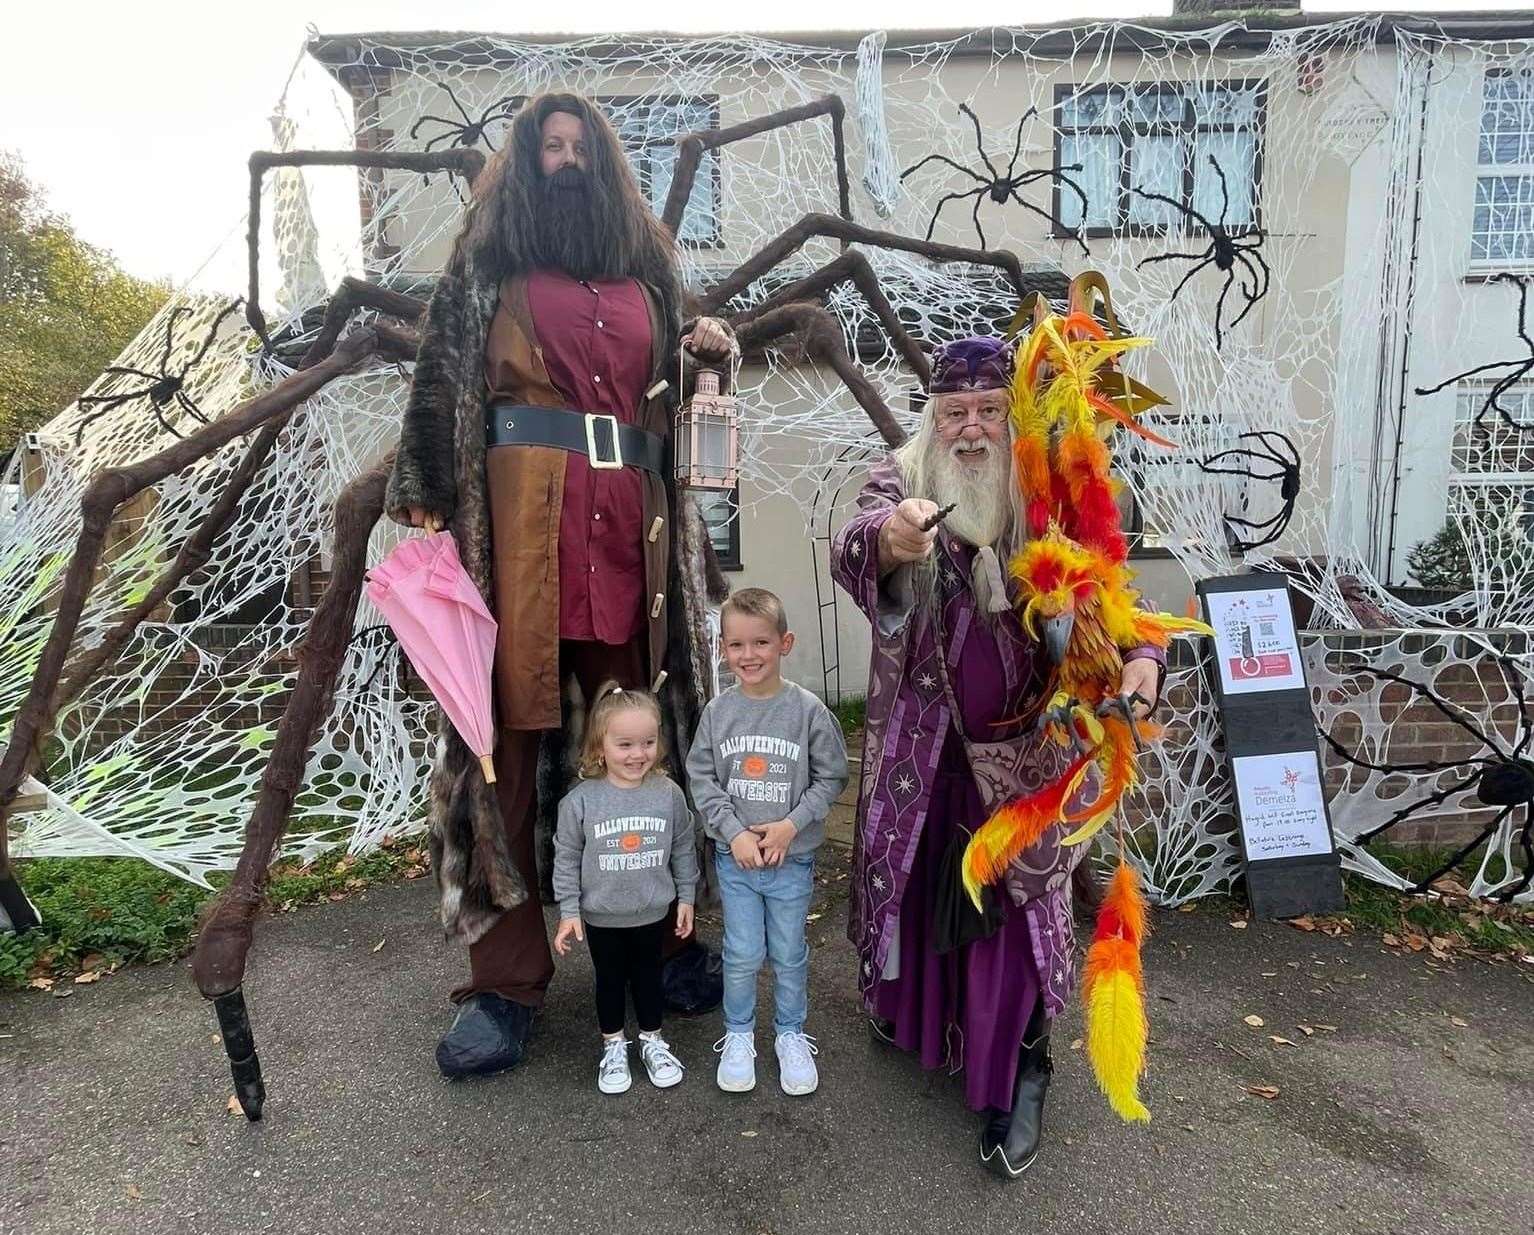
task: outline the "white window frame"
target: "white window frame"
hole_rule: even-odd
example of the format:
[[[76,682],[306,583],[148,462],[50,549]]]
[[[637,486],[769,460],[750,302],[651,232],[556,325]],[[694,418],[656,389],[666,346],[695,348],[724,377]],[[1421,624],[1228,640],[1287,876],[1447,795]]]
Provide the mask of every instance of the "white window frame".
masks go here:
[[[1529,149],[1519,152],[1534,155],[1534,63],[1487,70],[1483,78],[1480,111],[1477,120],[1475,186],[1471,205],[1469,267],[1475,273],[1534,269],[1534,225],[1522,233],[1516,228],[1498,230],[1489,227],[1485,234],[1489,240],[1505,232],[1522,241],[1526,251],[1522,255],[1502,256],[1478,251],[1479,243],[1476,217],[1481,207],[1481,185],[1491,180],[1510,179],[1522,181],[1525,187],[1518,197],[1527,199],[1529,215],[1534,218],[1534,161],[1486,161],[1483,150],[1487,135],[1488,102],[1486,94],[1493,81],[1521,75],[1527,84],[1524,106],[1528,128],[1523,142]],[[1487,209],[1494,212],[1495,208],[1488,203]]]

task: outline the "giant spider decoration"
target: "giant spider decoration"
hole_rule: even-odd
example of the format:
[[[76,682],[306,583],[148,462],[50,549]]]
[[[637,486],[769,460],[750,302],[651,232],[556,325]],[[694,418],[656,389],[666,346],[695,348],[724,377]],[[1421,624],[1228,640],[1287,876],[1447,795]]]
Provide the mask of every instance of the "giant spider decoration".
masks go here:
[[[36,923],[12,871],[5,817],[61,713],[120,657],[158,604],[211,556],[279,442],[284,426],[304,401],[375,357],[414,360],[425,301],[360,279],[345,279],[331,296],[312,340],[291,374],[151,457],[97,472],[82,493],[80,531],[60,585],[48,636],[0,757],[0,901],[21,929]],[[949,245],[867,227],[852,220],[841,99],[830,95],[789,109],[680,137],[661,224],[676,237],[706,154],[736,142],[825,118],[830,121],[839,214],[806,214],[712,286],[684,289],[691,311],[725,318],[748,353],[786,345],[836,374],[890,448],[907,437],[885,397],[849,352],[843,322],[823,304],[828,293],[848,282],[863,298],[920,387],[931,377],[927,353],[899,318],[862,246],[896,251],[936,263],[964,263],[995,269],[1020,304],[1056,276],[1028,277],[1015,253]],[[333,570],[306,629],[295,676],[248,821],[237,869],[204,920],[192,969],[198,988],[215,1006],[241,1106],[252,1120],[261,1118],[265,1089],[241,985],[271,862],[285,832],[314,740],[331,708],[362,591],[370,533],[381,517],[391,454],[345,486],[334,507]],[[240,438],[245,452],[222,490],[151,588],[81,647],[80,631],[114,513],[134,496],[183,472]],[[249,285],[245,313],[258,338],[269,340],[260,306],[261,179],[273,167],[320,165],[427,172],[450,171],[470,182],[485,166],[480,150],[463,145],[434,151],[365,150],[258,153],[250,159]],[[817,239],[841,242],[841,255],[741,309],[737,299]],[[179,373],[142,374],[175,400],[191,363]],[[692,706],[678,688],[668,686],[668,710],[676,717]],[[358,311],[372,315],[365,324],[342,336]]]
[[[1489,736],[1464,709],[1444,700],[1426,686],[1392,670],[1361,663],[1359,667],[1380,678],[1406,687],[1484,747],[1486,753],[1463,759],[1394,764],[1375,763],[1349,751],[1318,725],[1323,740],[1342,760],[1362,768],[1392,774],[1419,774],[1431,776],[1454,771],[1464,772],[1465,776],[1395,811],[1386,821],[1353,839],[1360,849],[1419,812],[1439,806],[1461,791],[1472,791],[1485,806],[1498,808],[1497,812],[1475,837],[1409,890],[1416,894],[1427,891],[1434,881],[1456,868],[1472,851],[1495,835],[1514,812],[1523,810],[1522,824],[1517,833],[1525,864],[1521,877],[1512,879],[1494,897],[1506,904],[1534,883],[1534,763],[1528,751],[1534,740],[1534,722],[1530,716],[1523,675],[1509,657],[1499,653],[1491,653],[1503,671],[1517,704],[1516,743],[1508,748],[1494,729]]]
[[[170,368],[171,358],[176,345],[175,332],[177,321],[194,313],[191,306],[178,306],[167,315],[164,345],[157,371],[151,372],[130,366],[108,366],[102,376],[132,376],[150,383],[108,395],[85,395],[76,400],[80,407],[93,409],[82,417],[76,431],[76,444],[80,445],[86,428],[121,405],[146,396],[156,420],[164,430],[177,438],[182,436],[165,417],[165,411],[173,402],[204,426],[209,422],[185,391],[185,380],[210,350],[224,320],[241,307],[244,299],[237,299],[222,310],[211,324],[198,349],[187,363],[173,373]]]
[[[1296,446],[1286,434],[1275,430],[1259,430],[1238,435],[1237,442],[1254,442],[1252,446],[1235,446],[1203,458],[1198,465],[1206,474],[1235,476],[1262,482],[1278,481],[1281,504],[1277,512],[1265,520],[1257,521],[1228,514],[1224,515],[1229,545],[1234,552],[1242,554],[1274,542],[1282,536],[1292,518],[1301,486],[1301,460]],[[1250,538],[1237,528],[1251,534],[1264,533],[1260,538]],[[1255,470],[1269,464],[1276,470]],[[1232,466],[1215,466],[1225,462]]]
[[[1516,284],[1519,296],[1517,334],[1529,353],[1526,357],[1514,360],[1497,361],[1475,367],[1456,374],[1432,386],[1415,388],[1417,396],[1431,395],[1467,378],[1501,369],[1509,370],[1493,384],[1472,422],[1472,430],[1485,431],[1484,418],[1494,409],[1508,427],[1521,432],[1534,430],[1534,423],[1516,420],[1500,401],[1501,396],[1525,378],[1534,368],[1534,340],[1528,332],[1527,318],[1528,280],[1526,276],[1501,271],[1492,277],[1490,282],[1506,281]]]
[[[438,81],[438,86],[445,92],[461,117],[461,121],[429,114],[420,116],[409,129],[409,136],[414,141],[422,127],[428,120],[442,126],[444,130],[425,142],[423,149],[430,152],[438,143],[448,142],[449,147],[471,147],[482,141],[489,150],[495,149],[485,132],[490,124],[509,120],[515,113],[523,100],[518,96],[509,96],[498,99],[485,108],[477,119],[471,117],[450,86]]]
[[[1137,268],[1173,260],[1184,260],[1194,262],[1173,290],[1170,299],[1175,301],[1182,288],[1201,270],[1211,265],[1226,276],[1216,304],[1215,321],[1217,349],[1222,348],[1225,330],[1236,328],[1267,293],[1271,279],[1271,272],[1261,251],[1268,234],[1256,224],[1232,227],[1229,221],[1229,193],[1226,175],[1214,155],[1207,157],[1219,180],[1222,196],[1219,221],[1212,221],[1191,205],[1163,194],[1137,188],[1131,189],[1139,197],[1169,205],[1182,216],[1184,224],[1197,224],[1209,236],[1210,244],[1201,252],[1171,252],[1150,256],[1137,263]],[[1246,304],[1228,326],[1223,322],[1226,298],[1234,285]]]
[[[1038,116],[1037,107],[1030,107],[1019,120],[1012,154],[1005,172],[1000,171],[986,154],[979,117],[966,103],[959,103],[959,111],[970,120],[975,131],[977,153],[987,175],[960,164],[946,155],[934,152],[900,173],[902,181],[929,163],[941,163],[975,181],[977,186],[967,191],[944,194],[935,207],[924,238],[930,241],[943,210],[949,202],[974,198],[972,213],[973,224],[982,249],[988,247],[979,216],[982,204],[987,199],[999,205],[1014,201],[1048,221],[1054,229],[1068,235],[1080,245],[1083,256],[1090,253],[1078,230],[1067,229],[1054,215],[1034,205],[1020,195],[1019,190],[1042,180],[1050,180],[1069,187],[1080,200],[1083,219],[1087,210],[1087,198],[1080,185],[1065,173],[1082,170],[1080,163],[1057,167],[1025,169],[1020,173],[1015,169],[1021,155],[1023,131],[1028,121]]]

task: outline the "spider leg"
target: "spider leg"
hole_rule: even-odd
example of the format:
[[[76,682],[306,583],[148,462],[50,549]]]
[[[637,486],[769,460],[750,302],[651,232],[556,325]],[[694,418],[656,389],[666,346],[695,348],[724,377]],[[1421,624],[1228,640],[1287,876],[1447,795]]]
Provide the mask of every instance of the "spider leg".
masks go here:
[[[1214,316],[1216,335],[1217,351],[1223,347],[1223,335],[1222,320],[1226,298],[1235,282],[1235,276],[1227,270],[1221,290],[1217,299],[1216,310]]]
[[[981,249],[988,247],[980,220],[980,210],[985,198],[984,191],[976,195],[972,215],[973,222]]]
[[[1245,305],[1229,325],[1232,330],[1240,324],[1256,305],[1260,297],[1251,294],[1243,279],[1239,287],[1240,294],[1245,301]],[[1228,291],[1231,285],[1235,281],[1233,273],[1227,273],[1227,279],[1226,290]]]
[[[430,152],[439,142],[456,142],[460,130],[454,129],[444,132],[428,140],[422,147],[423,152]]]
[[[93,411],[82,417],[77,427],[75,438],[77,447],[82,443],[85,429],[109,414],[117,408],[147,392],[140,390],[109,396],[92,397],[89,402]],[[83,406],[88,402],[85,398],[76,401]]]
[[[216,338],[220,327],[225,320],[243,305],[243,298],[237,298],[222,310],[210,325],[207,333],[199,349],[181,371],[180,377],[184,378],[206,355]]]
[[[1010,195],[1012,201],[1042,218],[1054,226],[1063,228],[1061,221],[1054,215],[1048,211],[1031,203],[1018,194],[1014,189]],[[1068,231],[1067,234],[1078,243],[1084,255],[1088,255],[1090,251],[1077,230]]]
[[[1170,206],[1182,216],[1185,222],[1190,219],[1195,221],[1207,232],[1211,234],[1224,231],[1223,226],[1211,223],[1206,217],[1190,205],[1160,193],[1132,188],[1133,193],[1149,200],[1161,202]]]
[[[167,374],[171,355],[174,348],[174,333],[176,321],[179,317],[191,315],[192,309],[187,306],[178,306],[171,311],[167,318],[165,337],[165,345],[162,353],[159,377]]]
[[[1183,288],[1200,270],[1212,264],[1212,256],[1204,260],[1200,260],[1187,271],[1183,277],[1174,288],[1168,300],[1175,301]],[[1148,261],[1153,259],[1145,259]]]
[[[1524,731],[1511,753],[1513,758],[1521,758],[1534,738],[1534,727],[1530,727],[1528,715],[1528,704],[1523,676],[1509,656],[1498,655],[1498,660],[1503,670],[1504,676],[1513,692],[1518,708],[1518,724]]]
[[[1518,843],[1524,855],[1524,873],[1521,879],[1514,884],[1498,893],[1496,899],[1504,903],[1509,903],[1528,888],[1534,880],[1534,834],[1534,811],[1525,805],[1525,821],[1519,832]]]
[[[959,111],[969,118],[975,130],[976,147],[983,164],[990,173],[992,181],[1002,179],[1001,174],[989,159],[985,151],[983,135],[978,117],[974,111],[965,103],[959,103]]]
[[[1208,161],[1215,171],[1219,180],[1222,192],[1222,203],[1220,215],[1220,227],[1225,227],[1227,223],[1229,204],[1228,182],[1225,173],[1213,154],[1208,155]]]
[[[1377,677],[1403,685],[1423,698],[1450,721],[1462,727],[1496,755],[1498,760],[1509,759],[1509,754],[1476,726],[1468,713],[1442,699],[1426,686],[1394,671],[1374,666],[1364,662],[1358,668]],[[1487,763],[1493,761],[1484,756],[1473,760],[1462,760],[1454,764],[1445,764],[1440,766],[1457,766],[1469,762]],[[1403,768],[1408,765],[1396,765]]]
[[[1383,823],[1355,838],[1353,843],[1361,848],[1418,811],[1433,806],[1440,805],[1455,793],[1468,788],[1474,784],[1477,778],[1473,776],[1464,781],[1453,784],[1437,791],[1425,798],[1420,799],[1397,811]]]
[[[178,391],[175,396],[178,403],[182,408],[201,424],[206,425],[210,423],[194,402],[182,391]]]
[[[904,180],[925,165],[934,161],[942,163],[970,177],[983,186],[988,187],[990,183],[970,169],[964,167],[945,155],[935,153],[927,156],[901,173],[900,178]]]
[[[1491,837],[1516,807],[1516,803],[1503,807],[1489,824],[1471,841],[1456,852],[1439,867],[1409,889],[1414,895],[1426,892],[1434,881],[1451,871],[1476,848]]]
[[[1183,260],[1194,261],[1204,264],[1212,263],[1214,256],[1212,245],[1202,253],[1172,251],[1147,257],[1136,263],[1136,268],[1172,260]]]
[[[1434,394],[1466,378],[1498,369],[1520,366],[1526,362],[1520,360],[1514,361],[1496,361],[1485,364],[1457,373],[1435,385],[1415,388],[1413,393],[1422,396]]]
[[[939,200],[929,224],[925,239],[930,241],[943,208],[951,201],[961,201],[973,196],[977,198],[985,192],[984,186],[964,193],[949,193]]]
[[[1008,179],[1012,178],[1017,162],[1020,157],[1022,140],[1024,128],[1028,121],[1038,115],[1038,110],[1036,106],[1031,106],[1020,118],[1017,126],[1014,147],[1007,169],[1006,175]]]
[[[455,130],[463,127],[456,122],[431,114],[424,114],[416,120],[409,131],[410,138],[415,139],[420,128],[429,120],[437,123],[450,130]]]
[[[440,88],[444,90],[462,117],[465,125],[472,124],[472,120],[465,108],[458,98],[456,94],[448,84],[439,82]]]
[[[166,418],[160,405],[151,400],[150,404],[152,412],[157,422],[163,430],[179,440],[183,437],[170,423]]]
[[[1483,412],[1494,407],[1503,422],[1516,432],[1525,432],[1534,429],[1534,425],[1515,420],[1509,410],[1500,403],[1501,396],[1534,368],[1534,355],[1527,361],[1521,362],[1518,368],[1498,381],[1494,386]]]

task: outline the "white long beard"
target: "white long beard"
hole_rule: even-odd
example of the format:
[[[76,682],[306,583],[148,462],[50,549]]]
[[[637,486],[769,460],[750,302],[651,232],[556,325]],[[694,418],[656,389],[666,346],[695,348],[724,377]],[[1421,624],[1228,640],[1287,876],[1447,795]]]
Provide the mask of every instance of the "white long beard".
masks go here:
[[[961,462],[956,455],[957,444],[949,447],[934,441],[930,470],[932,499],[941,506],[955,506],[942,522],[944,529],[974,547],[994,546],[1008,527],[1010,504],[1007,486],[1010,462],[1007,452],[991,441],[983,441],[983,462],[977,467],[974,454],[969,455],[970,462]]]

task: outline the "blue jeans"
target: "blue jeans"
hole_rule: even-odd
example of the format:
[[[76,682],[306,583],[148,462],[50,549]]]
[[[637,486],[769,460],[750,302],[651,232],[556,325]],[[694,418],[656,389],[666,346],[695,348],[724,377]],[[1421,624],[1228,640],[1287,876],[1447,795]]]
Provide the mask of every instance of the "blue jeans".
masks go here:
[[[813,896],[813,854],[786,856],[781,866],[747,870],[737,864],[727,846],[716,844],[716,863],[724,921],[723,956],[723,1014],[725,1031],[751,1034],[754,1030],[758,972],[769,957],[774,971],[774,1029],[777,1034],[802,1032],[807,1012],[808,943],[806,937],[806,918]]]

